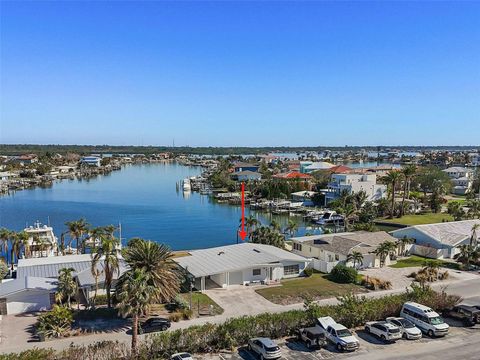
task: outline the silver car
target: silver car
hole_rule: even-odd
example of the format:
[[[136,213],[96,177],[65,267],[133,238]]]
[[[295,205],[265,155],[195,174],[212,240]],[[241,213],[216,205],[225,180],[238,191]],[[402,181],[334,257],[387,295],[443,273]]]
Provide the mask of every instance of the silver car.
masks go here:
[[[248,349],[252,352],[256,353],[259,356],[260,360],[264,360],[277,359],[281,358],[282,354],[280,349],[278,345],[272,340],[268,338],[253,338],[248,341]]]
[[[420,329],[416,327],[413,323],[406,319],[401,317],[388,317],[386,320],[387,322],[392,324],[398,327],[400,330],[404,339],[415,340],[422,338],[422,333]]]

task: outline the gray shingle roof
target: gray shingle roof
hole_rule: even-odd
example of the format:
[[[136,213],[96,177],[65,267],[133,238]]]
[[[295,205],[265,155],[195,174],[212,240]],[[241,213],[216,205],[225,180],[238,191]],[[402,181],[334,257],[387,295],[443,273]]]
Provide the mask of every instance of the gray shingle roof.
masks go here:
[[[249,243],[238,244],[191,251],[189,256],[182,257],[174,259],[179,265],[196,277],[212,275],[232,271],[236,271],[260,265],[273,264],[283,261],[293,261],[304,262],[308,260],[303,257],[273,246]]]

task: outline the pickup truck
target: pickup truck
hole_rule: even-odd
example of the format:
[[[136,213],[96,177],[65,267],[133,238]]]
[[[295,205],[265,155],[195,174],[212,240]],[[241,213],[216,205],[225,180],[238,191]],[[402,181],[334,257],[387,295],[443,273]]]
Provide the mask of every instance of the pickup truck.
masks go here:
[[[330,317],[322,317],[317,319],[316,323],[316,327],[320,330],[325,334],[327,340],[334,344],[339,351],[356,351],[359,347],[359,342],[357,338],[343,325],[336,323],[334,319]]]
[[[298,339],[306,344],[307,348],[310,349],[317,347],[319,348],[323,347],[326,343],[326,337],[325,332],[321,330],[317,327],[311,327],[299,329],[298,334]]]

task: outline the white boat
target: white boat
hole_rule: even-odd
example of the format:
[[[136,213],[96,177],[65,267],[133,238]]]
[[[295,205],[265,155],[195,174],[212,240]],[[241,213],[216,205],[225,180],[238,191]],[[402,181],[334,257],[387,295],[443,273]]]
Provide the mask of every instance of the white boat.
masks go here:
[[[29,258],[45,257],[54,256],[57,254],[58,250],[57,244],[58,240],[53,231],[52,227],[46,225],[42,225],[39,221],[36,221],[33,226],[27,226],[24,230],[29,236],[28,241],[28,245],[24,255]]]
[[[191,185],[190,180],[189,178],[185,178],[183,181],[183,191],[190,191],[191,189]]]

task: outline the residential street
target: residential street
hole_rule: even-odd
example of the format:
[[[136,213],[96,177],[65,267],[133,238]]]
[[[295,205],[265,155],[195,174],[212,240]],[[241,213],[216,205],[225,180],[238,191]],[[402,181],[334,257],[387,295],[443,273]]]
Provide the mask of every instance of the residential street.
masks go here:
[[[39,347],[45,348],[64,349],[72,343],[80,345],[93,343],[98,341],[110,340],[130,343],[131,338],[122,330],[114,332],[72,337],[64,339],[40,342],[30,336],[28,329],[35,323],[36,318],[30,315],[20,315],[18,316],[4,316],[0,322],[0,353],[16,352],[30,348]],[[280,312],[295,309],[301,309],[304,304],[297,304],[285,306],[271,304],[257,294],[250,288],[243,288],[228,290],[219,290],[217,295],[208,294],[226,310],[223,314],[212,317],[205,317],[173,323],[171,329],[175,329],[207,323],[220,323],[231,317],[256,314],[268,311],[273,312]],[[457,294],[463,297],[466,303],[480,302],[480,275],[467,274],[467,280],[434,284],[433,288],[439,290],[444,287],[448,293]],[[372,292],[365,295],[369,297],[379,297],[404,291],[404,289],[395,289],[393,290]],[[322,304],[335,304],[337,299],[326,299],[318,302]],[[480,341],[480,331],[471,335],[479,338],[476,342]],[[260,297],[264,301],[259,301]]]

